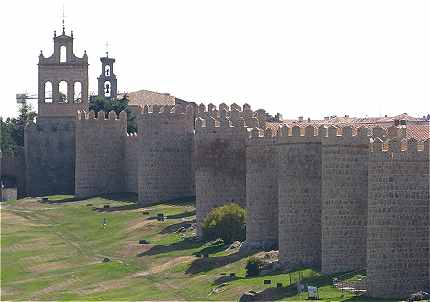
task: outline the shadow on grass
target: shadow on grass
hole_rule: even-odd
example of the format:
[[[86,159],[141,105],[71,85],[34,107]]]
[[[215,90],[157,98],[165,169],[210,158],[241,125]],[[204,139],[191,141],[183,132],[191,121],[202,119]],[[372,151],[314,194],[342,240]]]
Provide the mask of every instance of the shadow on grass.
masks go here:
[[[175,224],[170,225],[166,227],[160,231],[160,234],[168,234],[177,232],[179,229],[183,228],[187,229],[191,227],[194,222],[195,224],[196,220],[194,218],[193,220],[180,222]],[[152,220],[152,217],[151,218]]]
[[[166,215],[167,219],[177,219],[186,218],[196,215],[196,211],[194,210],[192,211],[188,211],[173,215]]]
[[[60,204],[76,202],[82,201],[87,199],[85,198],[71,197],[67,197],[67,198],[55,200],[41,200],[40,203],[47,204]]]
[[[156,245],[152,247],[148,250],[138,254],[137,257],[149,256],[172,252],[177,251],[189,250],[190,249],[198,248],[204,245],[205,243],[197,241],[198,240],[192,239],[184,239],[184,240],[168,245]]]
[[[211,270],[228,265],[241,259],[249,256],[253,254],[251,251],[247,252],[240,252],[240,251],[229,255],[214,257],[200,258],[193,261],[190,266],[186,271],[186,274],[196,274],[210,271]]]

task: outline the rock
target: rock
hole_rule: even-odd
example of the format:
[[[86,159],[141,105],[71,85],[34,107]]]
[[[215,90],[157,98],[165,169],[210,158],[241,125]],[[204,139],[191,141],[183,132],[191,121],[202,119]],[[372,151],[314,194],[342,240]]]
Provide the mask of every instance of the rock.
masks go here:
[[[112,261],[111,260],[111,259],[106,257],[103,259],[103,261],[104,263]]]
[[[176,233],[181,233],[186,232],[187,228],[184,226],[182,227],[180,227],[177,231],[176,229]]]
[[[139,239],[139,244],[149,244],[149,241],[148,241],[144,239],[140,240]]]
[[[110,208],[110,205],[104,205],[103,208]]]
[[[413,294],[409,297],[407,301],[428,301],[430,298],[430,294],[426,292],[422,291],[420,291],[418,292]]]
[[[236,241],[232,243],[231,244],[226,250],[227,251],[235,250],[240,249],[240,248],[242,244],[241,242],[237,241]]]

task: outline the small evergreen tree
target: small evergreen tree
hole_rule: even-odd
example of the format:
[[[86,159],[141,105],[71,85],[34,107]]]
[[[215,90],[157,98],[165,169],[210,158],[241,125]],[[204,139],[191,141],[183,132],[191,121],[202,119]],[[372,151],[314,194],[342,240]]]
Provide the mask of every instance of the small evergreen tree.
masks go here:
[[[244,241],[246,236],[245,215],[245,210],[235,203],[230,203],[223,206],[212,209],[204,221],[202,228],[203,234],[203,238],[205,241],[209,241],[221,238],[225,244],[231,243],[234,241]]]
[[[262,260],[256,257],[252,257],[248,259],[246,267],[245,266],[246,271],[246,275],[250,277],[253,276],[257,276],[260,274],[262,265],[263,264]]]

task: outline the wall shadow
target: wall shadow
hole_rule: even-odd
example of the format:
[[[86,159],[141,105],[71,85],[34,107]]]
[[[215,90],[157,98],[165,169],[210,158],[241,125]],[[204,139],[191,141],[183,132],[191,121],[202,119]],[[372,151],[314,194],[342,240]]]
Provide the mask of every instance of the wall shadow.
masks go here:
[[[168,245],[156,245],[152,247],[148,250],[141,253],[137,254],[137,257],[150,256],[155,255],[177,251],[182,250],[180,251],[191,249],[198,248],[204,245],[206,243],[191,239],[184,239],[184,240]]]
[[[191,225],[197,221],[194,218],[193,220],[185,221],[170,225],[166,227],[160,231],[160,234],[168,234],[177,232],[179,229],[183,228],[187,229],[193,226]]]
[[[167,219],[177,219],[186,218],[197,215],[195,210],[192,211],[188,211],[173,215],[166,215]]]
[[[190,266],[186,271],[186,274],[196,274],[206,272],[230,264],[248,256],[254,254],[251,252],[237,252],[232,254],[224,256],[214,257],[200,258],[193,261]]]

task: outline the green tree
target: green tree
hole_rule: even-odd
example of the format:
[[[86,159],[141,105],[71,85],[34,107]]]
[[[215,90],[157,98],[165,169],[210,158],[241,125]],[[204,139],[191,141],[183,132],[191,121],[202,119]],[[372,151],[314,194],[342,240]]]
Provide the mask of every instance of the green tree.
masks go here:
[[[252,257],[248,259],[246,267],[245,266],[246,271],[246,275],[250,277],[254,276],[258,276],[260,274],[263,263],[261,259],[256,257]]]
[[[100,96],[91,97],[89,103],[89,110],[92,110],[97,113],[102,110],[104,111],[106,115],[111,111],[115,111],[118,115],[122,111],[126,110],[127,114],[127,131],[130,133],[137,132],[136,118],[131,112],[128,107],[128,99],[126,94],[122,98],[118,99],[109,98]]]
[[[223,206],[212,209],[205,219],[202,227],[203,237],[204,240],[209,241],[221,238],[226,244],[231,243],[234,241],[244,241],[246,236],[245,214],[245,210],[235,203],[230,203]]]
[[[6,120],[0,119],[1,134],[0,135],[1,143],[1,147],[2,151],[9,152],[15,151],[17,146],[24,146],[24,130],[27,123],[34,120],[37,114],[32,108],[30,104],[24,104],[19,107],[19,114],[17,118],[6,118]]]

